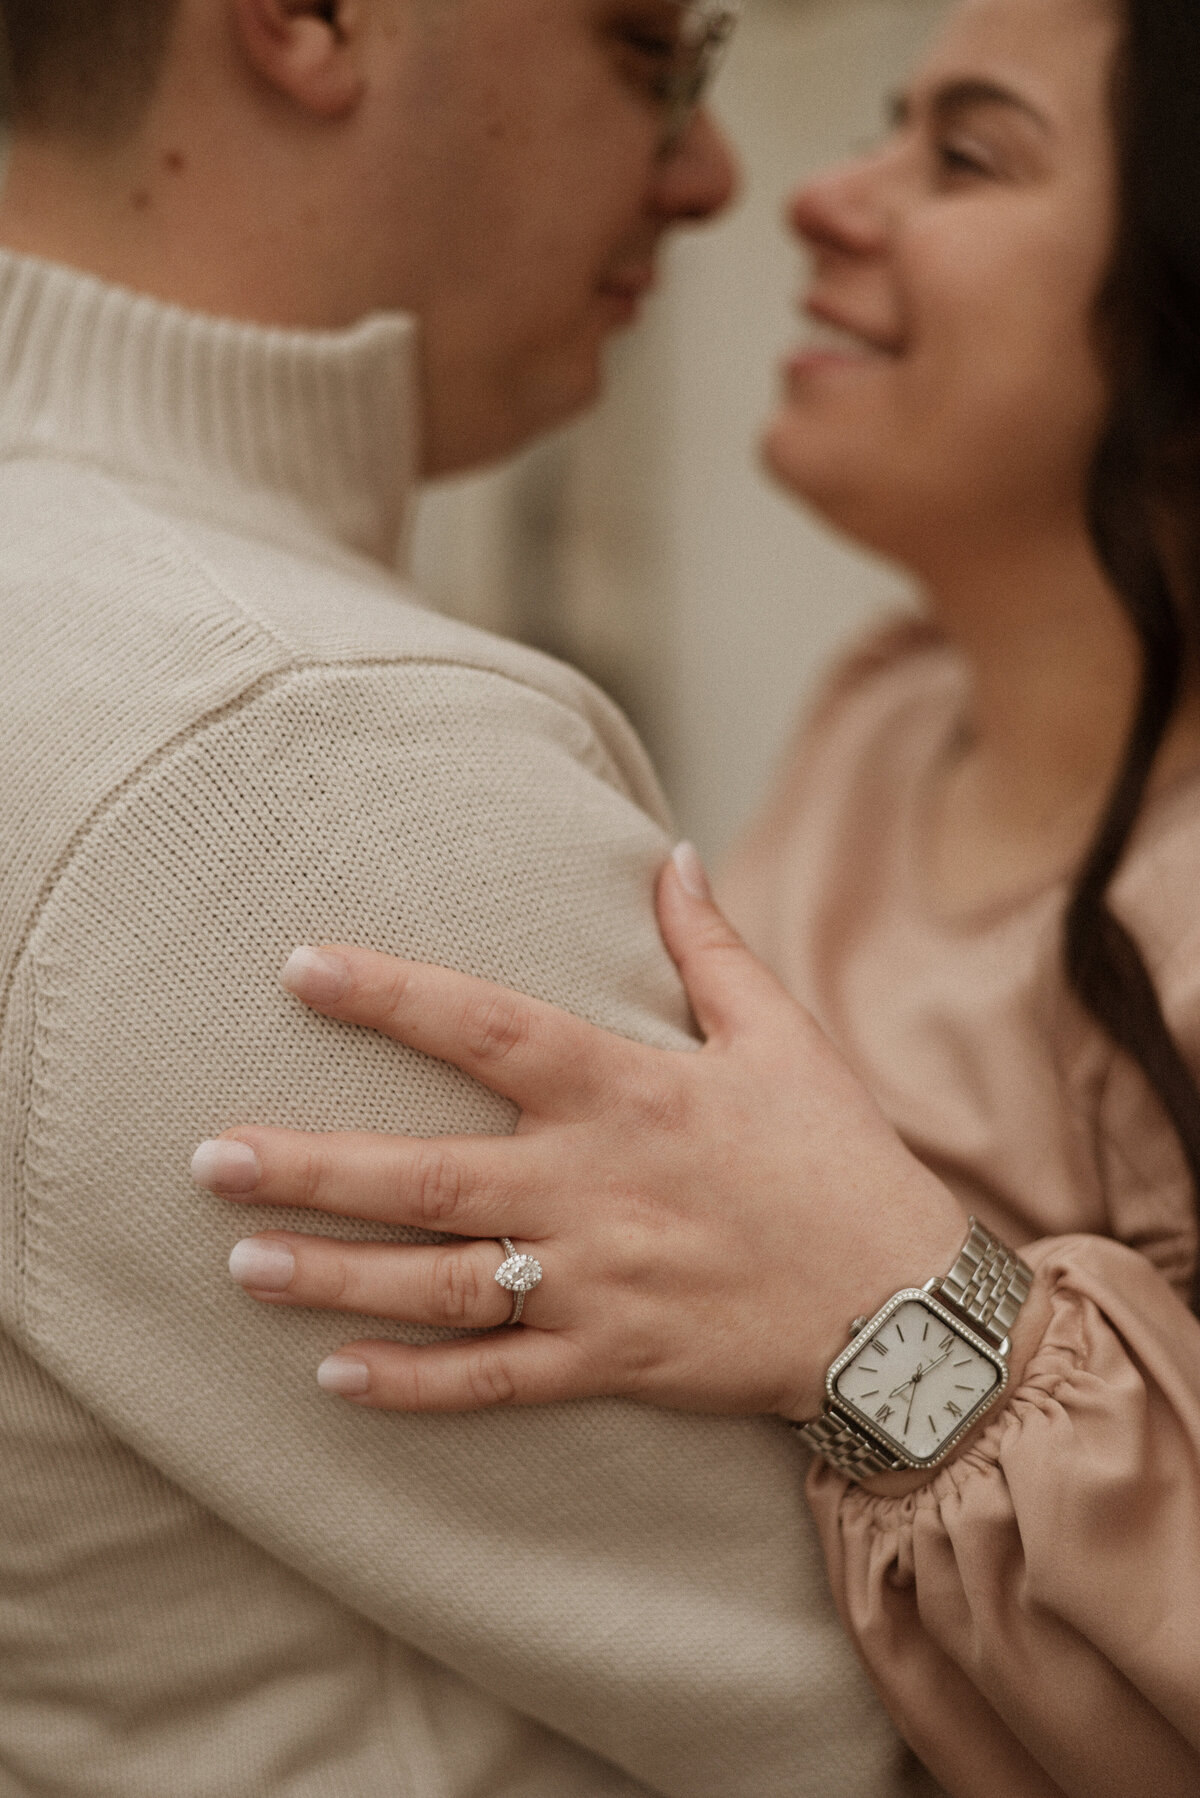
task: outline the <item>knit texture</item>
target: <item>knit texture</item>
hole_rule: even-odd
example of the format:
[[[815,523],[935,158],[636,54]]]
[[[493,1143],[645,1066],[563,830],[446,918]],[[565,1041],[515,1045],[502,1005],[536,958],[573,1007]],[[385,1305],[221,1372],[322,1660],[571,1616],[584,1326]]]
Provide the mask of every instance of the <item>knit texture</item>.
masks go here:
[[[906,1789],[894,1739],[841,1633],[826,1588],[793,1436],[768,1421],[695,1419],[611,1402],[469,1417],[403,1418],[358,1412],[318,1393],[313,1372],[325,1352],[375,1323],[254,1307],[223,1268],[231,1243],[256,1227],[313,1221],[230,1207],[192,1188],[186,1166],[194,1143],[236,1120],[421,1133],[510,1128],[511,1111],[454,1070],[311,1014],[280,990],[277,972],[295,944],[340,937],[498,977],[647,1043],[690,1049],[687,1007],[653,923],[652,884],[668,844],[661,801],[641,749],[613,707],[569,670],[421,611],[392,573],[409,507],[413,331],[398,318],[323,338],[200,320],[30,260],[0,257],[0,695],[0,1321],[0,1795],[76,1798],[589,1798],[651,1792],[675,1798],[872,1798]]]

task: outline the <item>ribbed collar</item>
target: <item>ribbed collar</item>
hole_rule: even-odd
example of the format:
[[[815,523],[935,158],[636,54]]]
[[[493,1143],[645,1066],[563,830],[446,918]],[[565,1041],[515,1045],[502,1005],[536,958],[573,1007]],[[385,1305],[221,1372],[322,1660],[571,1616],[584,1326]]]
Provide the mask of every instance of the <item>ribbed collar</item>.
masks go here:
[[[400,553],[415,474],[417,419],[414,321],[401,315],[378,315],[347,331],[315,332],[267,328],[196,314],[117,288],[69,269],[0,249],[0,455],[40,452],[95,464],[151,489],[174,488],[189,506],[244,522],[260,518],[268,530],[302,524],[296,508],[319,533],[393,566]]]

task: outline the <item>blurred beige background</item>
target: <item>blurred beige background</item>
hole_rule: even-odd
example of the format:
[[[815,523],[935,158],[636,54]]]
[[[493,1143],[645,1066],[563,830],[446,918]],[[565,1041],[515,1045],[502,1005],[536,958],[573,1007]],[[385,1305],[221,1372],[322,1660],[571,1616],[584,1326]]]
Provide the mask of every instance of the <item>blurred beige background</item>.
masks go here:
[[[906,599],[904,578],[848,549],[769,486],[757,467],[756,440],[776,390],[781,355],[796,339],[801,256],[781,225],[784,198],[798,179],[878,132],[884,105],[945,10],[945,0],[751,0],[715,95],[717,108],[741,149],[747,187],[737,211],[713,229],[682,239],[668,257],[663,286],[639,330],[617,347],[607,400],[592,417],[504,469],[427,491],[415,539],[417,577],[436,604],[474,622],[514,634],[580,663],[621,700],[652,747],[682,830],[716,859],[751,812],[805,698],[837,649],[873,615]]]

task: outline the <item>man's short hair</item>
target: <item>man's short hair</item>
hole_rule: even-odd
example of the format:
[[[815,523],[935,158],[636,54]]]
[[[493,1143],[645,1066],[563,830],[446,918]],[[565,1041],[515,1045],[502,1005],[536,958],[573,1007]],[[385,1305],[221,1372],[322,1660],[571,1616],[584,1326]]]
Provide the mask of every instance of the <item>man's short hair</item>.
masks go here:
[[[133,126],[152,93],[177,10],[178,0],[0,0],[0,15],[4,35],[8,112],[15,125],[80,137],[112,137]]]

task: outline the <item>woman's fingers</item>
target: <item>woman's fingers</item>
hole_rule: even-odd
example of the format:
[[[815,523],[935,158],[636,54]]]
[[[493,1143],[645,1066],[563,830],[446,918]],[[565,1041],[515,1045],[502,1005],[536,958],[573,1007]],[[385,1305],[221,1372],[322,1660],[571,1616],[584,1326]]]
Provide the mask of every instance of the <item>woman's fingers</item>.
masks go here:
[[[295,950],[281,976],[287,989],[325,1015],[379,1031],[422,1052],[455,1065],[524,1111],[548,1115],[568,1111],[574,1115],[604,1088],[612,1073],[636,1054],[634,1046],[553,1007],[505,988],[450,970],[402,960],[383,954],[341,945]]]
[[[663,871],[658,885],[658,916],[664,942],[680,970],[695,1017],[706,1039],[725,1039],[762,1026],[781,1000],[791,1004],[773,975],[749,950],[715,904],[701,858],[690,843],[679,844]]]
[[[195,1182],[220,1196],[251,1204],[287,1206],[460,1236],[493,1236],[543,1228],[537,1195],[545,1180],[529,1151],[530,1137],[412,1138],[353,1133],[317,1134],[263,1127],[246,1127],[197,1147],[190,1166]]]
[[[549,1403],[592,1396],[596,1389],[583,1357],[566,1336],[521,1328],[470,1341],[416,1347],[367,1341],[349,1345],[322,1363],[317,1375],[321,1388],[366,1408],[410,1412],[452,1412]]]
[[[245,1239],[234,1247],[229,1264],[231,1276],[254,1298],[287,1306],[340,1311],[430,1326],[484,1330],[507,1324],[513,1312],[513,1294],[496,1283],[495,1274],[507,1256],[499,1243],[487,1240],[440,1246],[357,1243],[272,1232]],[[536,1287],[526,1298],[527,1319],[540,1327],[553,1328],[562,1321],[553,1312],[553,1281],[547,1281],[546,1296]]]

